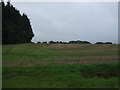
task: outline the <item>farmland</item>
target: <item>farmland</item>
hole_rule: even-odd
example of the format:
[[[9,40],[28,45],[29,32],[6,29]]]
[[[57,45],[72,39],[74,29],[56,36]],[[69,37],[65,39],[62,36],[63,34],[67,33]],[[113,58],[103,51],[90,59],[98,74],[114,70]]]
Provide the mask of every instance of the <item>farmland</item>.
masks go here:
[[[19,44],[15,45],[3,45],[2,57],[3,61],[2,63],[3,65],[3,88],[98,88],[117,88],[118,86],[118,78],[117,74],[118,70],[118,45],[114,44],[102,44],[104,45],[98,44],[99,45],[91,44]]]

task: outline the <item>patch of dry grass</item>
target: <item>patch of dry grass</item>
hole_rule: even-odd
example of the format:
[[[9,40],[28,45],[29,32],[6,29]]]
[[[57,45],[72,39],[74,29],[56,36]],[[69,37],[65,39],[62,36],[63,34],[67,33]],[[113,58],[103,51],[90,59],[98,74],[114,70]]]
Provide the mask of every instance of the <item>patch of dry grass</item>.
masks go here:
[[[3,48],[3,66],[26,66],[43,65],[51,65],[68,64],[81,64],[98,63],[105,63],[114,62],[118,62],[118,45],[114,45],[108,44],[101,45],[85,44],[23,44],[19,45],[4,45]]]

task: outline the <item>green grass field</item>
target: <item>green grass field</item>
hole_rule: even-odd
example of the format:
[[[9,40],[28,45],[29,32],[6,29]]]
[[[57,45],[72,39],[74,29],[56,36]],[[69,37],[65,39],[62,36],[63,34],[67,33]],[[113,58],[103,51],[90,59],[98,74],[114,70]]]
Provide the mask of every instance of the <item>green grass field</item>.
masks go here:
[[[118,88],[118,73],[117,75],[118,69],[118,45],[113,44],[109,45],[95,45],[89,44],[91,45],[71,44],[20,44],[16,45],[3,45],[2,57],[3,61],[3,88]]]

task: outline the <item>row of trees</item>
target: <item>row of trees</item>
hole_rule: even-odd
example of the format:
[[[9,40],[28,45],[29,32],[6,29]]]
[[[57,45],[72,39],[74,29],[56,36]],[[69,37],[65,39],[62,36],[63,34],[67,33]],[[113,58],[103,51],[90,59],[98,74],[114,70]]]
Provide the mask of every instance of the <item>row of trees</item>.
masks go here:
[[[26,14],[21,15],[19,11],[20,10],[18,10],[14,7],[13,6],[10,2],[7,2],[6,6],[3,1],[2,3],[1,1],[2,5],[2,43],[5,44],[12,44],[23,43],[27,43],[31,42],[31,40],[34,35],[32,31],[31,24],[30,26],[30,21]]]
[[[96,42],[96,44],[112,44],[112,42]]]
[[[41,43],[46,44],[44,43],[55,44],[93,44],[88,41],[82,41],[78,40],[76,41],[72,41],[66,42],[58,41],[54,42],[56,41],[43,42],[38,42],[36,43]],[[94,44],[112,44],[112,42],[97,42]]]

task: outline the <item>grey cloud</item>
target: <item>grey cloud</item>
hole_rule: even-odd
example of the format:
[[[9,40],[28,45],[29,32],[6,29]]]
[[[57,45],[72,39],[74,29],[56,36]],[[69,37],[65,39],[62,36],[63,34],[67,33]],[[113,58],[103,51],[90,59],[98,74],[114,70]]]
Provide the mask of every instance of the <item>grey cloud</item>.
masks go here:
[[[117,2],[110,2],[112,3],[107,2],[99,3],[101,2],[95,3],[91,2],[79,3],[81,2],[63,3],[57,3],[53,2],[49,3],[36,2],[32,3],[28,2],[24,3],[18,2],[12,4],[16,7],[23,13],[23,12],[27,14],[31,21],[31,23],[35,36],[32,41],[36,42],[41,41],[48,41],[52,40],[56,41],[63,40],[61,41],[80,40],[87,40],[94,43],[94,42],[99,41],[111,41],[115,43],[117,43],[118,39],[118,22],[117,24],[118,18],[118,6]]]

